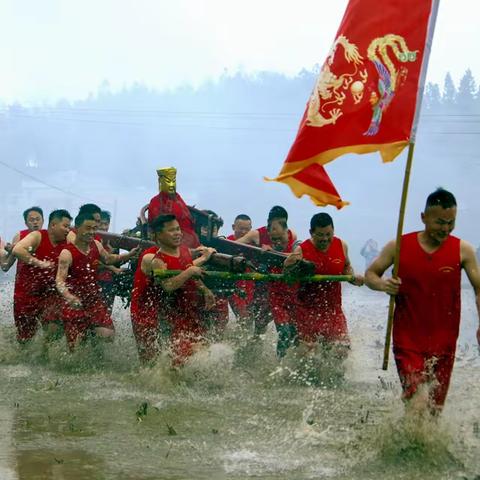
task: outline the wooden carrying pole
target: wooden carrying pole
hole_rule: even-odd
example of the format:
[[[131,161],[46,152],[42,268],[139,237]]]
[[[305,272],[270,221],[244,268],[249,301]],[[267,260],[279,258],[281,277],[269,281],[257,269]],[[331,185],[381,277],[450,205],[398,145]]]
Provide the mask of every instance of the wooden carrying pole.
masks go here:
[[[408,149],[408,153],[404,176],[402,192],[396,236],[396,244],[392,276],[396,277],[398,273],[401,239],[403,232],[404,219],[407,199],[411,168],[413,160],[414,147],[414,143],[410,143]],[[382,369],[388,370],[389,355],[391,340],[391,336],[393,325],[393,320],[395,305],[395,296],[390,296],[387,326]]]
[[[305,282],[346,281],[350,282],[354,280],[354,275],[322,275],[318,274],[296,277],[292,277],[281,274],[266,274],[253,272],[249,273],[238,273],[226,271],[204,271],[203,274],[206,278],[210,278],[227,281],[249,280],[254,281],[283,281],[288,283]],[[153,274],[156,281],[160,281],[177,275],[183,272],[180,270],[154,270]]]

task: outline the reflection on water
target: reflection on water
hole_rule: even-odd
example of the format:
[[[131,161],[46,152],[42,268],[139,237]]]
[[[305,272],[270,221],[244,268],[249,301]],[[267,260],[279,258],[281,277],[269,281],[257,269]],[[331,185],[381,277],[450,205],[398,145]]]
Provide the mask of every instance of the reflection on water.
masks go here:
[[[366,290],[347,290],[345,305],[351,328],[352,349],[344,366],[333,351],[320,350],[305,362],[289,354],[280,365],[275,357],[275,335],[271,328],[263,338],[253,341],[243,336],[232,326],[226,341],[201,352],[180,371],[171,371],[167,356],[153,368],[139,368],[126,311],[116,309],[118,338],[101,359],[89,349],[67,356],[63,342],[54,346],[46,357],[39,341],[23,352],[15,345],[7,294],[2,294],[0,330],[0,480],[68,479],[73,480],[243,479],[248,478],[277,479],[403,479],[476,478],[480,473],[480,388],[477,381],[479,364],[478,352],[473,343],[476,315],[472,296],[467,292],[464,301],[464,316],[457,361],[446,409],[438,422],[404,422],[396,375],[392,365],[387,373],[380,370],[386,310],[386,298]]]

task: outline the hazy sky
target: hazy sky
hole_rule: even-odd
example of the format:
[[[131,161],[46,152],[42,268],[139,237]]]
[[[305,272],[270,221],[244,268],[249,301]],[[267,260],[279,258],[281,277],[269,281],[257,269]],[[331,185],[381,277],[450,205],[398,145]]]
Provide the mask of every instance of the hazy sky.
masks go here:
[[[116,89],[137,81],[158,89],[171,88],[185,83],[197,85],[224,72],[271,70],[293,75],[302,69],[323,62],[341,20],[347,0],[161,0],[0,0],[0,101],[47,102],[63,97],[70,99],[83,98],[96,89],[104,79]],[[450,70],[456,82],[469,66],[476,77],[480,75],[480,56],[476,53],[480,42],[479,14],[480,4],[477,0],[441,0],[428,78],[442,83],[446,72]]]

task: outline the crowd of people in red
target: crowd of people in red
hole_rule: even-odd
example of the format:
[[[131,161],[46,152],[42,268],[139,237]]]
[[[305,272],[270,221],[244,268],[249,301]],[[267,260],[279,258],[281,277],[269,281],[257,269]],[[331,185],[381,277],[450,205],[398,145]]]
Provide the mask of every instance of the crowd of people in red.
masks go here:
[[[277,354],[280,360],[289,350],[311,353],[326,344],[335,345],[342,359],[349,351],[349,334],[342,306],[342,286],[339,281],[286,283],[277,281],[258,284],[250,280],[238,281],[233,292],[216,295],[204,284],[202,267],[215,251],[200,244],[183,201],[174,188],[167,192],[161,191],[150,203],[148,225],[150,238],[156,245],[142,251],[138,248],[119,254],[97,235],[99,230],[109,230],[110,215],[93,204],[82,205],[71,227],[72,217],[67,210],[55,210],[49,214],[47,229],[43,229],[43,211],[37,206],[24,211],[26,229],[19,231],[10,244],[0,243],[1,268],[7,272],[17,260],[14,294],[14,321],[19,344],[29,343],[42,325],[47,342],[64,334],[69,349],[73,350],[92,335],[106,341],[112,341],[115,329],[111,314],[114,297],[112,286],[115,276],[122,275],[121,265],[133,259],[136,263],[130,305],[132,328],[141,362],[147,365],[156,361],[163,344],[168,344],[174,366],[180,366],[210,338],[220,338],[229,319],[235,317],[239,325],[251,326],[253,335],[263,334],[272,320],[278,333]],[[393,335],[393,351],[405,399],[423,398],[423,404],[432,414],[440,411],[445,401],[453,366],[460,321],[460,276],[463,268],[474,289],[477,307],[480,312],[480,275],[474,249],[471,245],[451,235],[456,219],[456,200],[450,192],[439,188],[429,196],[422,217],[424,229],[402,236],[398,276],[390,279],[384,275],[394,262],[396,242],[389,242],[371,263],[364,276],[355,273],[350,262],[347,243],[335,235],[332,217],[324,212],[315,214],[311,219],[308,239],[301,242],[288,226],[288,213],[277,205],[270,210],[266,226],[254,230],[249,215],[240,214],[235,219],[228,239],[287,254],[284,268],[289,269],[302,259],[312,262],[317,275],[349,275],[351,284],[385,292],[396,299]],[[173,276],[155,282],[153,271],[180,271]],[[270,272],[279,273],[283,270],[275,267]]]

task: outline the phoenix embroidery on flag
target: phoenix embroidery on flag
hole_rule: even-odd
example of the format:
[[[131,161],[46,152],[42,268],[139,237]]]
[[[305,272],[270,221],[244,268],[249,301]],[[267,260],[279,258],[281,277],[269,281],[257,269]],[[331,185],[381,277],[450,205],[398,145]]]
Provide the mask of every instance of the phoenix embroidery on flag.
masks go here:
[[[428,29],[432,10],[432,0],[382,0],[380,9],[378,0],[350,0],[334,41],[316,80],[294,141],[278,176],[272,180],[287,184],[296,196],[308,195],[316,205],[334,205],[339,208],[346,204],[341,198],[324,168],[325,165],[343,155],[379,152],[384,163],[393,161],[410,142],[415,127],[414,122],[419,94],[423,87],[421,78]]]

